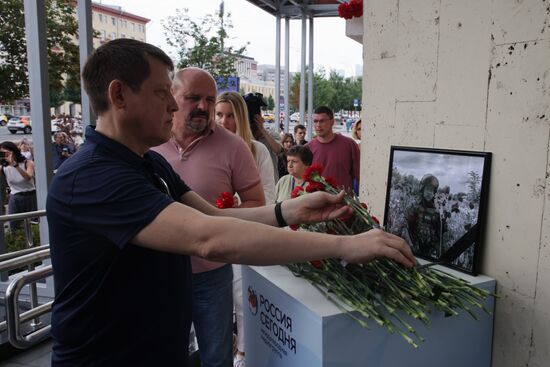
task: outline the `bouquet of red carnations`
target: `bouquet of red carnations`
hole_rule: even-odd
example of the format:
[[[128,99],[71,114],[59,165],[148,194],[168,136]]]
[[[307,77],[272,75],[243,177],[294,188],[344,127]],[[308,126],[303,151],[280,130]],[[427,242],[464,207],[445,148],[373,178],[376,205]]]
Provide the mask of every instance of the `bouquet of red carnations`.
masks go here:
[[[407,269],[389,259],[378,259],[366,264],[348,264],[338,259],[324,259],[313,261],[286,265],[296,276],[305,278],[316,287],[330,300],[345,311],[363,327],[369,328],[368,320],[372,319],[391,333],[398,333],[413,347],[418,348],[418,341],[425,341],[411,325],[410,318],[419,320],[426,325],[430,324],[429,314],[437,310],[450,315],[458,315],[458,310],[463,310],[477,320],[475,309],[490,313],[483,305],[483,301],[494,294],[475,287],[461,279],[427,265]],[[295,226],[294,230],[298,229],[340,235],[351,235],[364,232],[380,226],[377,218],[369,213],[367,206],[359,201],[355,193],[345,193],[345,203],[353,209],[353,214],[347,217],[320,223]],[[294,190],[292,197],[304,195],[314,191],[325,191],[336,195],[340,191],[332,178],[322,176],[323,166],[313,164],[306,171],[303,178],[309,183],[305,190],[299,187]]]
[[[363,0],[346,0],[341,2],[341,3],[338,7],[338,13],[339,17],[350,20],[354,17],[361,17],[363,14]]]

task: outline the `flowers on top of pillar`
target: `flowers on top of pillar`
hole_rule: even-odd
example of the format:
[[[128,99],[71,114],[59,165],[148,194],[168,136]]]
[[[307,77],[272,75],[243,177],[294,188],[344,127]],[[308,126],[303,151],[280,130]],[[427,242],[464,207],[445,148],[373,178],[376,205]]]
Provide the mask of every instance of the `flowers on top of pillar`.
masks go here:
[[[363,0],[348,0],[342,1],[338,0],[342,3],[338,7],[338,13],[339,17],[350,20],[354,17],[363,17]]]

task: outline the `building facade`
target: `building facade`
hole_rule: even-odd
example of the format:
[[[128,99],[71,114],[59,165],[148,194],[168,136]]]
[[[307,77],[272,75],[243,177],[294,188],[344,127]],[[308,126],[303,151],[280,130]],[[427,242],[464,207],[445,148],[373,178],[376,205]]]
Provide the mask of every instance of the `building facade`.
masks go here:
[[[146,42],[146,26],[150,19],[123,11],[121,7],[111,5],[92,3],[92,23],[93,29],[99,33],[99,37],[94,37],[94,48],[98,47],[102,44],[111,40],[119,38],[129,38],[141,41]]]
[[[93,45],[94,49],[111,40],[119,38],[129,38],[141,41],[146,42],[146,26],[150,19],[143,17],[124,11],[118,6],[95,3],[92,3],[92,29],[100,34],[93,38]],[[81,112],[81,108],[80,104],[66,102],[56,108],[51,108],[51,114],[56,115],[64,113],[69,115],[76,116]],[[79,42],[75,37],[74,42]]]
[[[253,80],[257,80],[257,71],[258,63],[254,58],[246,56],[239,56],[235,62],[234,66],[237,72],[237,76],[238,76],[242,79]]]

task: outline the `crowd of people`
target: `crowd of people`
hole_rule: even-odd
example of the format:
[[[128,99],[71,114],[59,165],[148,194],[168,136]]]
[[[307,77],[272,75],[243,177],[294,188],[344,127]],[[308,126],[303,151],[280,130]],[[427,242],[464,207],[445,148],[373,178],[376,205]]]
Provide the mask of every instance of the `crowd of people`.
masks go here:
[[[2,196],[1,208],[0,210],[1,214],[12,214],[23,213],[37,210],[37,204],[35,182],[35,172],[34,157],[32,141],[24,137],[21,141],[17,142],[7,141],[0,143],[0,192]],[[57,131],[52,136],[52,160],[53,172],[55,173],[61,164],[76,152],[83,142],[82,134],[76,133],[71,134],[64,131]],[[22,220],[14,220],[10,222],[10,230],[14,231],[21,227]]]
[[[50,187],[46,205],[56,297],[52,310],[53,366],[150,365],[187,365],[187,343],[192,323],[197,337],[202,366],[245,366],[245,356],[241,276],[238,264],[267,265],[335,257],[351,262],[367,262],[378,257],[388,257],[408,267],[417,263],[404,239],[377,229],[357,236],[340,236],[285,230],[288,225],[322,221],[349,214],[351,210],[343,204],[343,192],[335,196],[320,192],[289,200],[292,188],[305,185],[303,171],[313,163],[321,163],[342,189],[352,190],[359,181],[359,154],[360,122],[353,124],[353,139],[333,131],[334,112],[324,105],[316,108],[313,115],[314,138],[307,142],[305,125],[295,125],[294,134],[279,135],[264,128],[261,109],[265,102],[260,94],[217,93],[215,80],[207,71],[191,67],[174,72],[170,57],[157,47],[135,40],[117,39],[103,45],[93,52],[82,71],[83,84],[97,118],[95,128],[87,127],[85,143],[76,145],[64,131],[55,133],[52,151],[56,173]],[[5,163],[2,172],[17,191],[13,196],[30,197],[20,193],[34,190],[32,148],[3,143],[0,147]],[[219,209],[215,204],[222,191],[235,196],[234,207]],[[17,197],[13,202],[14,211],[30,205]],[[236,314],[237,335],[233,332],[233,314]]]

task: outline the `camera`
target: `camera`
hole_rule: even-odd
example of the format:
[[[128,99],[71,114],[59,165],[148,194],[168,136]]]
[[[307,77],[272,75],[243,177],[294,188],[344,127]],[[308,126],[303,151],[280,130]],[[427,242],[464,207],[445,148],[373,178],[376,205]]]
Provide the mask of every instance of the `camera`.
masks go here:
[[[261,116],[261,107],[266,107],[267,104],[263,97],[263,94],[259,93],[249,93],[243,96],[247,106],[250,125],[253,134],[256,138],[258,134],[258,128],[254,116],[259,114]]]

